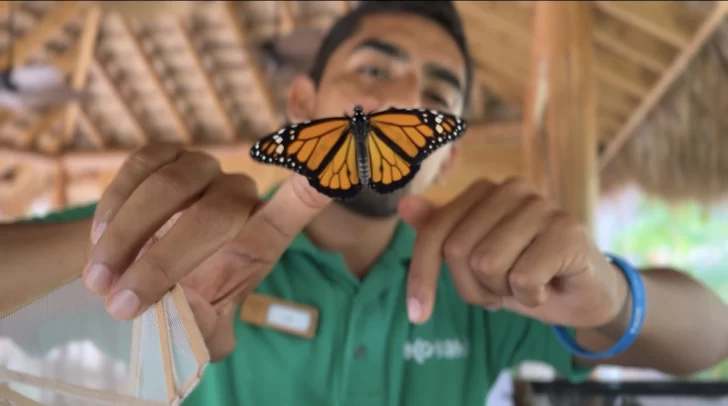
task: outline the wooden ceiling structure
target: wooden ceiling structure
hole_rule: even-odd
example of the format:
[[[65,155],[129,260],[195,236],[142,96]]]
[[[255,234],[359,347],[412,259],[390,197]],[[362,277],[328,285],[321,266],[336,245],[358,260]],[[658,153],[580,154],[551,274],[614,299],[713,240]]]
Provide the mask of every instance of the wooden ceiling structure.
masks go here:
[[[252,171],[264,188],[287,174],[282,170],[254,164],[247,158],[247,149],[255,139],[283,124],[288,81],[293,73],[305,70],[306,63],[297,67],[275,66],[286,63],[263,51],[272,43],[299,51],[309,63],[324,31],[357,1],[250,1],[164,2],[188,8],[183,15],[150,5],[144,9],[150,18],[138,18],[109,10],[95,2],[69,1],[1,1],[0,58],[5,67],[50,62],[67,74],[70,85],[89,94],[84,101],[42,111],[0,112],[0,221],[29,214],[34,204],[56,208],[96,199],[129,151],[150,142],[169,141],[204,149],[219,157],[227,169]],[[726,1],[648,1],[534,2],[526,1],[458,1],[474,60],[476,81],[472,106],[465,117],[473,124],[463,142],[468,144],[455,181],[433,190],[437,199],[444,199],[463,188],[473,176],[488,175],[497,179],[514,174],[524,174],[542,189],[587,219],[596,194],[595,178],[662,96],[720,24],[725,24]],[[12,9],[15,33],[9,37],[7,20]]]

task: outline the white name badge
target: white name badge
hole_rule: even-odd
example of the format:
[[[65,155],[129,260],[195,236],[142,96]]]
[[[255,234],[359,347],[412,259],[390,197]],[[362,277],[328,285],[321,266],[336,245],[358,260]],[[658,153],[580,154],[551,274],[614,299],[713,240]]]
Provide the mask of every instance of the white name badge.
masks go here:
[[[250,324],[266,327],[306,338],[311,338],[315,336],[319,314],[318,309],[311,306],[301,304],[287,301],[269,296],[255,293],[251,293],[246,299],[242,305],[241,320]]]

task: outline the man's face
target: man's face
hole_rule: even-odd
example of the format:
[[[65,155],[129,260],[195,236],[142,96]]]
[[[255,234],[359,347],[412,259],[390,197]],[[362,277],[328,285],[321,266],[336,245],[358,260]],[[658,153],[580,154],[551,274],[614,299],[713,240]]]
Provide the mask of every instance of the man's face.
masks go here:
[[[355,105],[361,105],[367,113],[384,110],[390,107],[407,108],[425,107],[462,115],[465,87],[465,61],[454,39],[442,28],[434,22],[414,15],[385,13],[369,16],[362,19],[355,34],[340,45],[329,59],[318,89],[298,83],[294,83],[291,93],[291,118],[296,121],[351,114]],[[362,214],[379,217],[395,215],[400,198],[406,194],[422,194],[448,166],[453,158],[452,144],[441,148],[426,159],[414,179],[405,187],[391,194],[381,195],[366,187],[352,200],[338,203]]]

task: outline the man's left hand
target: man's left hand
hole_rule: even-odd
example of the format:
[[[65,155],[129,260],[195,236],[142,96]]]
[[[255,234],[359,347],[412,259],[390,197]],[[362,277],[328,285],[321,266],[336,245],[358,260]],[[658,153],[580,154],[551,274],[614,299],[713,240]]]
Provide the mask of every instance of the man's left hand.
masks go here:
[[[439,276],[443,261],[447,264],[457,290],[464,301],[492,310],[504,308],[547,323],[578,327],[597,327],[604,326],[617,319],[627,300],[629,291],[625,277],[599,251],[580,224],[534,191],[526,181],[516,179],[497,184],[481,179],[445,206],[439,207],[420,197],[406,197],[400,204],[400,216],[417,231],[408,284],[408,306],[412,322],[422,323],[428,320],[433,310]]]

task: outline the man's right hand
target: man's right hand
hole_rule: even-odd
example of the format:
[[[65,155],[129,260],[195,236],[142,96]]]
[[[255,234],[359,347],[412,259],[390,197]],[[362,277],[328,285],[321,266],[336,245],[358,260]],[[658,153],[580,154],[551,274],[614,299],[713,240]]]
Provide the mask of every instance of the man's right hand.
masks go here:
[[[212,156],[169,145],[149,145],[135,152],[126,160],[98,203],[93,223],[89,260],[83,274],[87,285],[92,291],[106,296],[106,307],[111,315],[122,320],[132,319],[159,300],[177,283],[181,283],[214,361],[226,356],[234,349],[233,317],[236,308],[242,301],[270,271],[296,235],[330,200],[312,188],[304,177],[295,174],[285,181],[268,202],[261,202],[254,180],[244,174],[223,174],[218,162]]]

